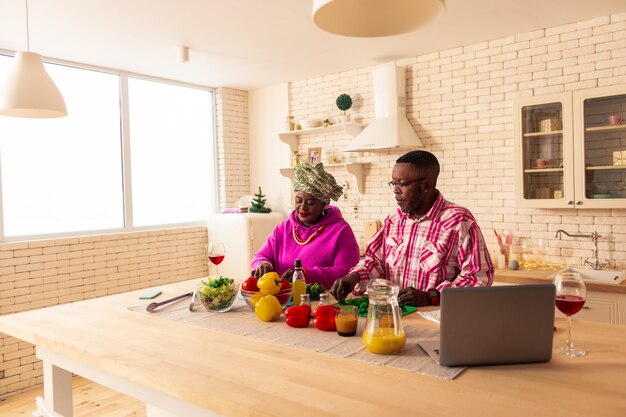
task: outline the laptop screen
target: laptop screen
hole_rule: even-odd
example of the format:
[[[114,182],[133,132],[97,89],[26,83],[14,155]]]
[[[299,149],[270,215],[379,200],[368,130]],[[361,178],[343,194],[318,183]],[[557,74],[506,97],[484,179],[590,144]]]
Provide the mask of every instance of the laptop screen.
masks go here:
[[[483,365],[549,361],[551,359],[554,325],[555,303],[555,287],[551,284],[539,285],[515,285],[463,288],[448,288],[443,290],[441,296],[441,311],[439,361],[440,365]]]

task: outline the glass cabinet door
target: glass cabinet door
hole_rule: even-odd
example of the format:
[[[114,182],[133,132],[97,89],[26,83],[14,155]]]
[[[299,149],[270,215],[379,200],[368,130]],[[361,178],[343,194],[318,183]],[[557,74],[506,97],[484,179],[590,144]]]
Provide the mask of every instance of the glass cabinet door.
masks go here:
[[[612,86],[575,92],[575,114],[581,118],[576,142],[581,145],[576,155],[579,166],[584,167],[577,177],[577,193],[582,196],[584,205],[588,207],[626,207],[626,120],[626,88],[622,87]]]
[[[517,200],[522,206],[531,207],[561,207],[566,205],[566,198],[571,202],[573,198],[573,189],[572,180],[566,177],[571,170],[572,161],[571,142],[567,140],[571,135],[570,120],[568,115],[571,108],[571,102],[566,95],[551,95],[520,100],[517,104],[516,113],[516,150],[515,154],[517,171]]]

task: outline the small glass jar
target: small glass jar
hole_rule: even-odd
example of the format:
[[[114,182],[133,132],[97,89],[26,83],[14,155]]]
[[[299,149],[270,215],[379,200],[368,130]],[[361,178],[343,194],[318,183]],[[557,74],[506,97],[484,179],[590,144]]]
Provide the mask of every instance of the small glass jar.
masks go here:
[[[301,294],[300,297],[300,305],[311,305],[310,296],[307,292],[306,294]]]
[[[329,293],[327,292],[323,292],[325,293],[320,293],[320,295],[319,306],[326,305],[330,305],[331,303],[329,297]]]

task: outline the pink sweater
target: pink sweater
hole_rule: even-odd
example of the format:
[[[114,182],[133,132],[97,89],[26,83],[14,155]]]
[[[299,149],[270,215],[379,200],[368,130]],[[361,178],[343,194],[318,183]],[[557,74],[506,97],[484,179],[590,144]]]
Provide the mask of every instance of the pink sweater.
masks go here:
[[[329,290],[335,280],[346,275],[359,261],[359,248],[353,232],[350,226],[343,218],[338,207],[328,205],[324,210],[325,214],[320,222],[310,227],[305,226],[298,220],[295,212],[291,213],[288,219],[276,226],[261,249],[254,255],[251,264],[253,270],[262,262],[268,262],[272,264],[275,271],[280,275],[294,266],[294,259],[301,259],[303,266],[307,272],[307,283],[319,282]],[[294,236],[294,229],[300,241],[305,242],[311,238],[307,243],[299,243]],[[315,237],[310,238],[324,226],[323,230]]]

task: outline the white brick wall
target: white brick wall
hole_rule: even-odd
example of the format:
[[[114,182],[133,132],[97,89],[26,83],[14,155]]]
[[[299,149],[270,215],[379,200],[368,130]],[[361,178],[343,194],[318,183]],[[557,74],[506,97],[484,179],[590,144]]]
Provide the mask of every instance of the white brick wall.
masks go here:
[[[580,264],[584,258],[592,256],[592,241],[577,239],[554,240],[555,229],[586,233],[596,230],[603,236],[600,243],[600,256],[616,261],[618,267],[626,269],[626,210],[592,210],[516,209],[513,188],[513,158],[512,103],[516,98],[626,83],[626,13],[580,22],[531,32],[401,60],[396,64],[407,66],[407,116],[427,149],[437,155],[443,168],[438,187],[446,198],[470,208],[477,218],[489,245],[495,250],[496,245],[492,228],[518,236],[548,239],[552,262]],[[396,208],[391,192],[386,187],[394,161],[401,153],[384,152],[342,153],[338,150],[350,142],[345,134],[305,135],[300,137],[299,152],[305,155],[308,147],[322,146],[323,162],[327,163],[331,151],[345,161],[369,162],[365,183],[365,191],[359,204],[358,218],[354,218],[351,197],[356,191],[353,178],[336,169],[332,170],[339,183],[349,182],[348,199],[337,203],[361,240],[364,220],[381,219]],[[352,119],[367,124],[373,118],[371,67],[292,82],[290,94],[291,112],[298,118],[336,116],[340,114],[334,103],[338,94],[347,93],[353,98]]]
[[[0,244],[0,314],[7,314],[130,291],[207,275],[207,263],[203,249],[207,242],[207,227],[180,228],[53,239]],[[4,371],[5,378],[0,379],[0,396],[21,391],[42,383],[41,363],[36,359],[34,347],[26,342],[0,334],[0,369]]]
[[[218,175],[220,211],[228,207],[233,207],[240,196],[250,194],[249,150],[248,127],[248,93],[244,91],[225,88],[217,88],[216,92],[217,144]]]

